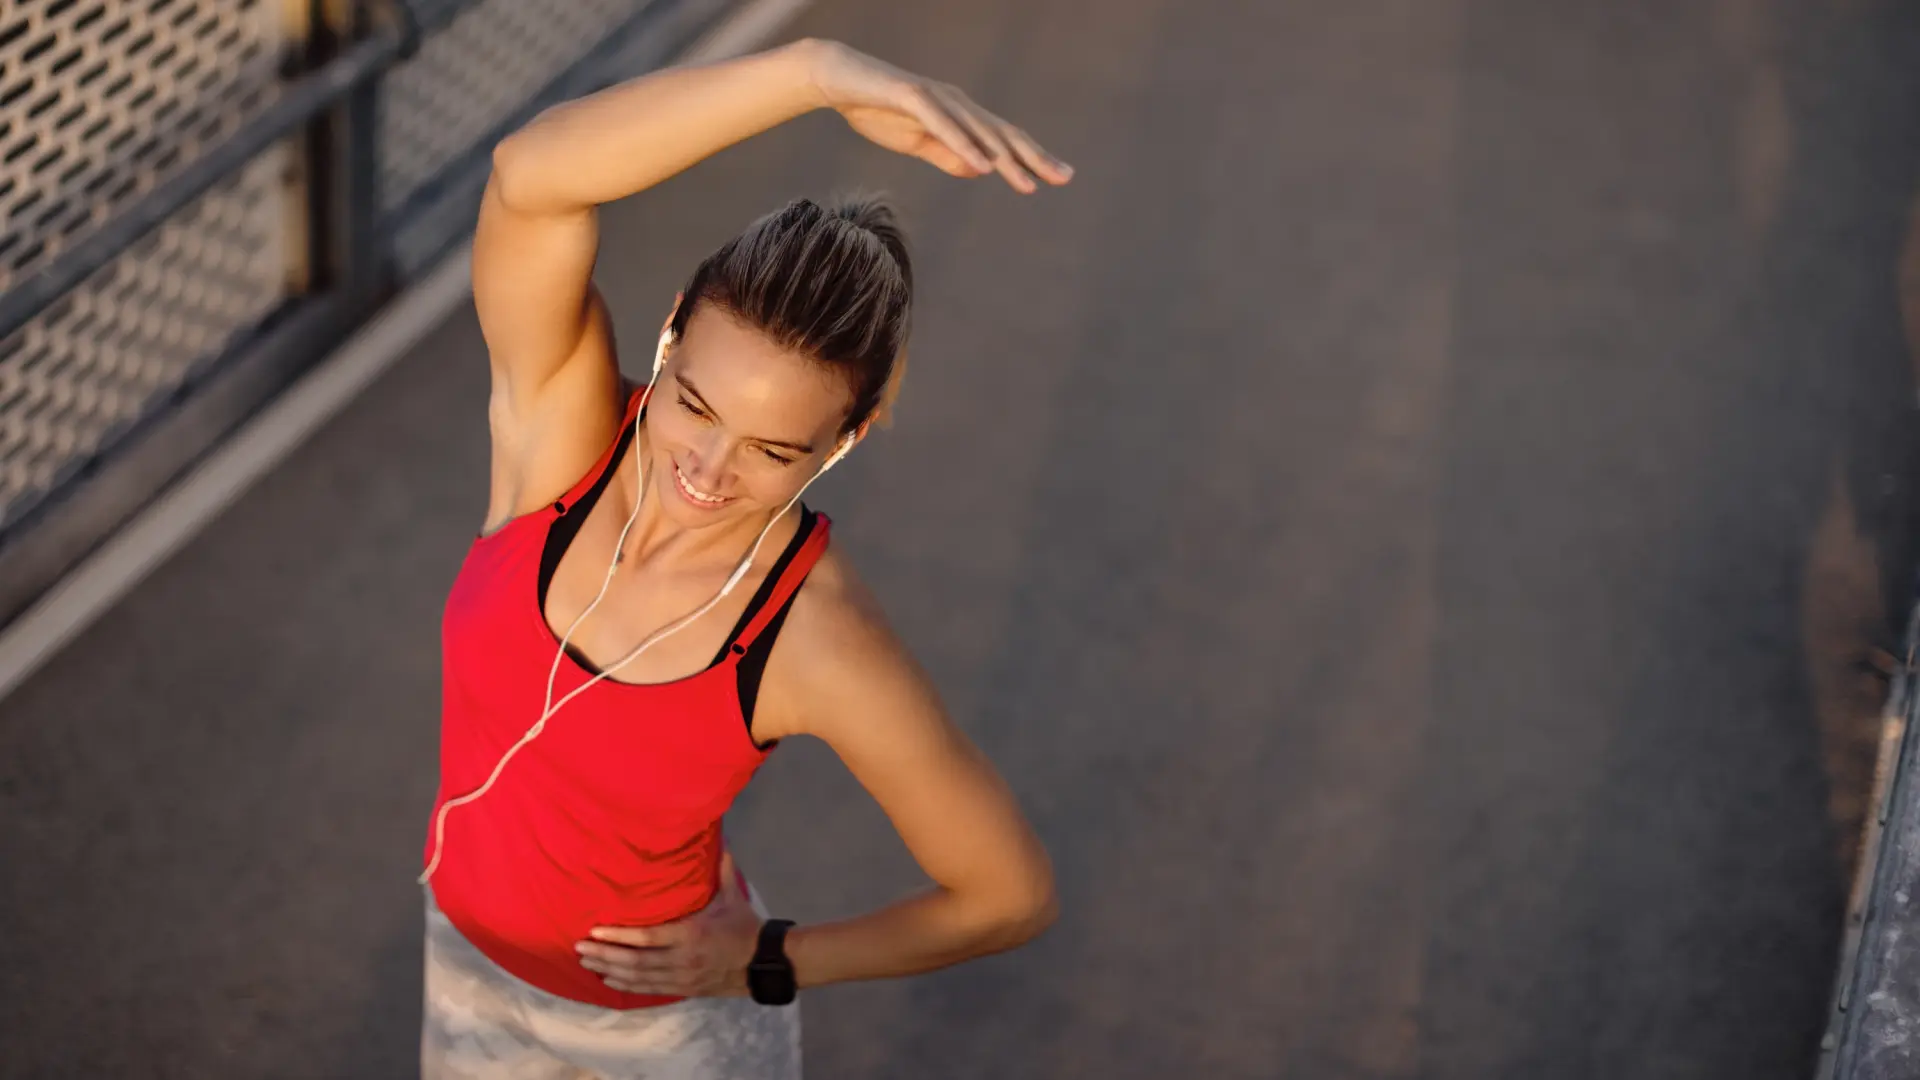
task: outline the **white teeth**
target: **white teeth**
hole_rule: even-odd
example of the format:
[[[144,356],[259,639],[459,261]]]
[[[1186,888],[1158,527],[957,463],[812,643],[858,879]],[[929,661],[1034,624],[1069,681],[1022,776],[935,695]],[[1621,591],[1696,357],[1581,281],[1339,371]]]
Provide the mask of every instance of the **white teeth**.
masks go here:
[[[716,504],[728,501],[726,497],[710,495],[699,490],[692,485],[680,470],[676,463],[673,470],[677,482],[683,491],[698,501]]]

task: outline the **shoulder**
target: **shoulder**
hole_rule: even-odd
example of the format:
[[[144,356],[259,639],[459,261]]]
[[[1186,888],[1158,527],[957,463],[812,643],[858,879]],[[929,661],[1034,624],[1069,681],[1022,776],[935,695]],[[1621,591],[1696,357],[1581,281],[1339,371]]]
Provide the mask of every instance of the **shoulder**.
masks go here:
[[[829,739],[850,724],[863,723],[862,717],[895,712],[910,700],[925,708],[933,696],[926,677],[886,618],[877,599],[843,554],[830,547],[814,566],[796,596],[769,660],[762,706],[771,706],[765,719],[779,731],[761,731],[761,719],[756,719],[756,730],[766,738],[808,733]]]
[[[795,659],[825,676],[856,675],[906,659],[906,651],[886,617],[878,600],[844,554],[831,547],[820,557],[796,595],[780,640]]]

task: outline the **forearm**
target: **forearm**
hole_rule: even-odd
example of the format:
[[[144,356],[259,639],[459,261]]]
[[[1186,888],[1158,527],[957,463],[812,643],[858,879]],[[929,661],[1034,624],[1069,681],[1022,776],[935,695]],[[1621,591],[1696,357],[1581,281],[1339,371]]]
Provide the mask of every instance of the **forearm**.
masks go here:
[[[632,195],[672,176],[727,147],[822,105],[808,69],[815,44],[803,41],[762,53],[714,64],[663,70],[552,108],[500,143],[494,152],[495,178],[503,199],[520,211],[532,213],[563,213],[585,209]]]
[[[936,888],[852,920],[797,927],[789,933],[786,949],[801,987],[918,974],[1015,947],[1038,935],[1052,922],[1054,911],[1052,898],[1026,903],[992,904],[973,902],[949,890]]]

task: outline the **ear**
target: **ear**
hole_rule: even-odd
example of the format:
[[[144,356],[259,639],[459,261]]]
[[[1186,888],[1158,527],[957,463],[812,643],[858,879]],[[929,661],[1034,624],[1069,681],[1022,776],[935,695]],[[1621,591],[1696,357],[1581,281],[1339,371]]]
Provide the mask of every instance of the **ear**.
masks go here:
[[[661,331],[664,335],[670,331],[684,298],[683,292],[677,291],[675,297],[674,303],[661,327]]]
[[[671,333],[670,329],[663,328],[656,344],[656,352],[652,362],[650,379],[657,380],[663,370],[671,340]]]
[[[860,425],[855,431],[841,438],[822,465],[816,477],[830,469],[847,456],[864,437],[870,425],[870,421]]]
[[[883,429],[891,427],[894,417],[894,410],[906,376],[908,357],[908,352],[904,347],[896,358],[888,380],[882,390],[871,420],[878,423]]]
[[[871,429],[874,422],[871,418],[857,427],[853,432],[843,438],[840,447],[837,451],[838,455],[843,458],[862,442],[863,442]]]
[[[664,366],[669,347],[672,343],[671,330],[684,295],[677,291],[674,305],[662,326],[656,349],[656,353],[652,367],[652,377],[657,379]]]

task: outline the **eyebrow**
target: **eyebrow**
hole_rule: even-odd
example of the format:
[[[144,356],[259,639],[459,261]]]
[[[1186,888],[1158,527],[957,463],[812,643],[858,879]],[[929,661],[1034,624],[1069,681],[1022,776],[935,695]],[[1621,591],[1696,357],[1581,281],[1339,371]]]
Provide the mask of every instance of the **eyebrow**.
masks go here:
[[[752,438],[748,440],[767,446],[783,448],[805,455],[810,455],[816,451],[812,445],[764,438]],[[684,375],[676,374],[675,378],[680,387],[694,399],[708,413],[719,419],[718,413],[704,398],[695,387]]]

